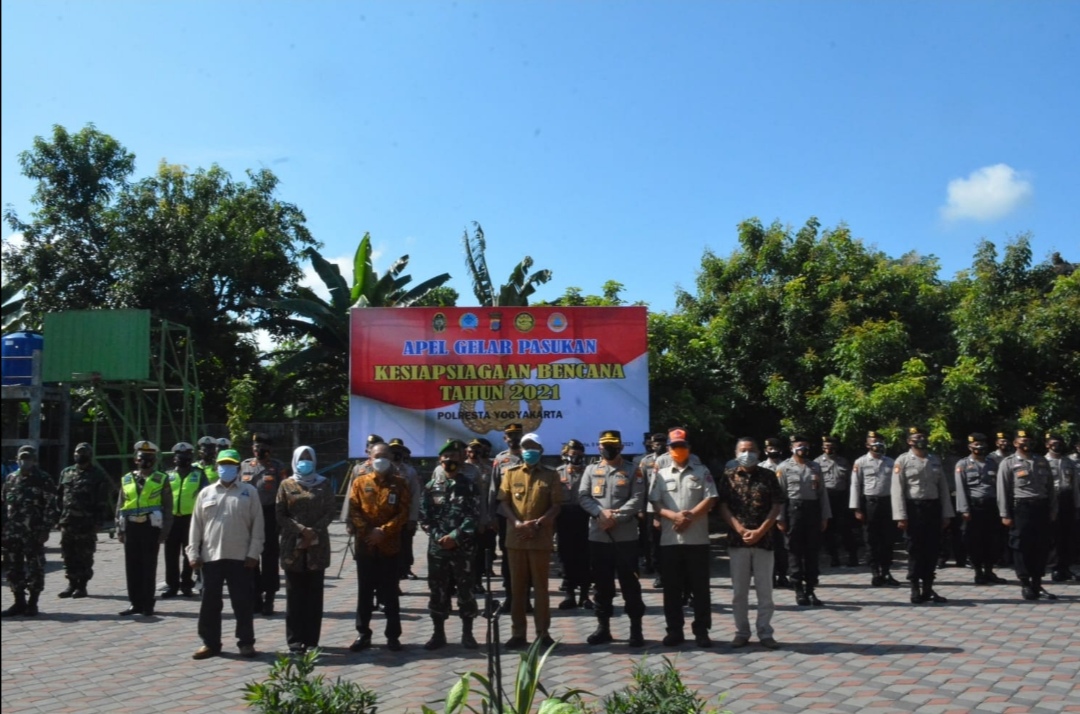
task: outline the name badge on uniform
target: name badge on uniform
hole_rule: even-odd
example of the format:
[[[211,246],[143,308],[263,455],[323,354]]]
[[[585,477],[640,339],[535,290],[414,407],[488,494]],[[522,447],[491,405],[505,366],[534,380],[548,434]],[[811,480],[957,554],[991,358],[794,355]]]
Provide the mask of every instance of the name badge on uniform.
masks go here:
[[[600,496],[604,494],[604,490],[605,478],[599,478],[594,480],[593,485],[593,490],[592,492],[594,496]]]
[[[816,476],[811,479],[811,486],[813,490],[815,490],[819,489],[819,480]]]
[[[617,480],[616,485],[618,488],[622,488],[626,486],[628,482],[625,478]]]
[[[217,505],[218,501],[214,498],[210,498],[203,502],[204,507],[212,507]]]
[[[252,479],[252,475],[251,474],[247,474],[243,476],[242,477],[241,481],[245,482],[250,483]]]
[[[388,501],[387,501],[389,505],[396,505],[397,501],[397,494],[395,493],[390,493],[388,496]]]
[[[1025,469],[1018,469],[1015,473],[1016,477],[1021,478],[1025,478],[1029,476],[1029,472]]]
[[[518,500],[523,500],[525,496],[525,492],[524,489],[518,489],[514,491],[514,498]]]
[[[373,486],[368,485],[368,486],[363,487],[365,488],[363,489],[365,493],[374,493],[375,490]]]
[[[678,487],[678,482],[672,479],[665,479],[666,490],[672,492],[677,491]]]

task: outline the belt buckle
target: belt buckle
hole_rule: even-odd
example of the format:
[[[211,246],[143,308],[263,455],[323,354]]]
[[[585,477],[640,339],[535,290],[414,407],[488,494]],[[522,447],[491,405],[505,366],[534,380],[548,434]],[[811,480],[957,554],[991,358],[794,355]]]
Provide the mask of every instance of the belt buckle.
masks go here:
[[[129,522],[136,523],[144,523],[148,520],[148,516],[144,515],[137,515],[133,516],[129,516]]]

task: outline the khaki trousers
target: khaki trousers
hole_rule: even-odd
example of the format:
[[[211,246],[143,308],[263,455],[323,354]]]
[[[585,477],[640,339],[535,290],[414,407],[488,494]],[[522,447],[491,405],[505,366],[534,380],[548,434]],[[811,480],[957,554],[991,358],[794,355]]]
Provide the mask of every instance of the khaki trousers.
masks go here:
[[[534,591],[534,620],[535,634],[537,638],[548,635],[551,619],[548,586],[550,551],[545,549],[508,549],[508,555],[511,585],[511,636],[526,637],[526,608],[530,585]]]

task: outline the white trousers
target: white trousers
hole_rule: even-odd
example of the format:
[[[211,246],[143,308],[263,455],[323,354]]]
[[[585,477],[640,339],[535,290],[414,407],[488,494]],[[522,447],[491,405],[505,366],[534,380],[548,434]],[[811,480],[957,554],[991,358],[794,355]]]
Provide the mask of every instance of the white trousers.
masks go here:
[[[774,632],[771,622],[774,613],[773,588],[774,554],[772,550],[754,547],[730,547],[729,551],[732,586],[732,606],[736,629],[736,636],[750,637],[751,633],[749,618],[749,592],[752,577],[757,597],[757,608],[756,629],[758,638],[772,637]]]

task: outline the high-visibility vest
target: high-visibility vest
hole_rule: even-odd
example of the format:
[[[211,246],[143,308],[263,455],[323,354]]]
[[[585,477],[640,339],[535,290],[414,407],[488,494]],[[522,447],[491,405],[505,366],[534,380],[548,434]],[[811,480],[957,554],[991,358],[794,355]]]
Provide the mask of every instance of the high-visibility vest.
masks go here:
[[[124,501],[121,511],[124,515],[138,515],[162,511],[162,492],[166,478],[165,474],[156,472],[146,478],[141,493],[137,487],[135,477],[130,473],[124,476],[122,480],[122,489],[124,496]]]
[[[173,506],[174,514],[178,516],[187,516],[192,514],[195,500],[200,488],[204,474],[200,469],[194,469],[185,477],[181,477],[178,472],[169,472],[168,476],[173,498]]]

